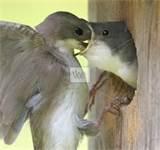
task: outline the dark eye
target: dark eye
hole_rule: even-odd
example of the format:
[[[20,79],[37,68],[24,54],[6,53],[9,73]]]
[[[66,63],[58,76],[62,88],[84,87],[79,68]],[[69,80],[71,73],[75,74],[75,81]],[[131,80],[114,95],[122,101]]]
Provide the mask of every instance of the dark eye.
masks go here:
[[[82,36],[83,34],[83,30],[81,28],[77,28],[76,27],[75,32],[77,35]]]
[[[109,31],[107,30],[103,30],[103,36],[107,36],[109,33]]]

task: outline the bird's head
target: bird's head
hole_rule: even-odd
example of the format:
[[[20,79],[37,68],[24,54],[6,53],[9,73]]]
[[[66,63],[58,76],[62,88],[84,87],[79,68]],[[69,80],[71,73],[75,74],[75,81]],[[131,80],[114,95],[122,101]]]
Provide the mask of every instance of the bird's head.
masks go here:
[[[127,26],[126,26],[125,22],[121,21],[116,21],[118,22],[112,22],[94,23],[90,23],[91,27],[92,27],[94,32],[94,36],[91,40],[90,46],[85,51],[84,56],[89,57],[93,57],[97,59],[100,61],[107,61],[108,56],[110,58],[112,57],[115,58],[117,57],[121,61],[125,63],[132,63],[136,58],[136,50],[133,39],[131,34],[128,30]],[[112,59],[109,60],[113,61],[112,60]]]
[[[138,68],[136,49],[132,36],[128,29],[126,24],[122,21],[117,21],[119,22],[112,22],[94,23],[90,23],[93,33],[90,42],[89,41],[88,46],[85,50],[80,53],[81,54],[86,57],[90,65],[99,68],[99,69],[111,72],[119,76],[125,81],[132,86],[135,87],[136,83],[137,73],[137,66]]]
[[[36,28],[47,40],[50,46],[54,46],[61,50],[61,51],[68,52],[73,52],[74,49],[80,49],[78,50],[86,49],[84,48],[88,45],[85,42],[85,41],[90,39],[91,35],[91,31],[87,24],[87,21],[78,17],[68,12],[57,12],[50,15],[41,23],[37,26],[36,27]]]

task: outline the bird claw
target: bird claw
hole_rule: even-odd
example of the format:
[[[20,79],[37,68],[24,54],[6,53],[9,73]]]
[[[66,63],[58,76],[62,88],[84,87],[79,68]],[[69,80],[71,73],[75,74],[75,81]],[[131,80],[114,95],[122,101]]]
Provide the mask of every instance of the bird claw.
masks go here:
[[[120,107],[123,105],[128,105],[131,101],[131,99],[130,98],[126,96],[126,97],[121,98],[117,97],[113,100],[115,101],[112,101],[109,105],[108,103],[104,109],[104,111],[109,112],[115,115],[120,115]]]
[[[109,104],[106,105],[104,109],[104,112],[109,112],[115,115],[120,115],[120,101],[118,101],[117,99],[115,100]]]
[[[127,96],[126,96],[120,99],[121,106],[122,105],[126,105],[131,104],[129,103],[133,100]]]
[[[97,135],[97,134],[99,131],[99,127],[96,122],[87,120],[86,119],[82,119],[78,116],[77,115],[76,123],[77,127],[81,133],[89,136],[93,136]]]

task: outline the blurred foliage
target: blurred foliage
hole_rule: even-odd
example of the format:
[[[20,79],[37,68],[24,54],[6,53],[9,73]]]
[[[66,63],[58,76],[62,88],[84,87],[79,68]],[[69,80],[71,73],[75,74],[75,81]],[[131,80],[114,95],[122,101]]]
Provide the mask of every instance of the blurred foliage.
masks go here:
[[[87,18],[87,0],[0,0],[0,19],[13,21],[20,22],[25,24],[32,25],[32,26],[37,24],[41,21],[48,15],[56,11],[69,11],[81,17],[86,18]]]

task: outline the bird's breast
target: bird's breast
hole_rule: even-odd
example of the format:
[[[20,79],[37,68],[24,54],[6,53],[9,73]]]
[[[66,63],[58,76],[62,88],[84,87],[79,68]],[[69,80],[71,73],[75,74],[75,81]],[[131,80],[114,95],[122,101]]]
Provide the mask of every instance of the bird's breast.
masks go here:
[[[84,55],[88,60],[90,65],[93,66],[94,66],[102,70],[108,71],[113,73],[120,77],[126,82],[130,85],[134,87],[136,86],[137,76],[137,69],[136,64],[130,64],[126,62],[123,62],[118,55],[114,54],[113,54],[111,49],[107,44],[102,41],[95,41],[92,45],[87,51]]]
[[[65,149],[71,150],[75,150],[78,144],[79,139],[80,137],[80,133],[76,125],[76,119],[77,115],[81,117],[85,116],[84,115],[84,110],[86,105],[88,93],[87,88],[85,83],[83,86],[83,84],[79,86],[79,84],[74,83],[67,87],[62,87],[60,91],[55,97],[56,101],[60,101],[57,105],[54,110],[49,110],[48,116],[44,122],[45,122],[44,127],[43,125],[44,130],[47,130],[46,135],[45,137],[48,139],[48,143],[46,145],[46,149],[49,150],[67,150]]]

